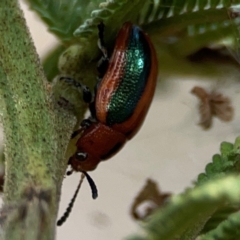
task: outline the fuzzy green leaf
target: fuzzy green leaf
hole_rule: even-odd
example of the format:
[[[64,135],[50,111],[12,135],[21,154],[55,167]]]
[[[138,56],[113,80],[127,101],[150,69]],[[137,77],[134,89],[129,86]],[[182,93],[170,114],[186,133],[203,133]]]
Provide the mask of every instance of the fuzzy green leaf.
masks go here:
[[[231,214],[228,218],[217,226],[217,228],[212,230],[205,235],[199,237],[199,240],[216,240],[214,239],[223,240],[230,240],[239,239],[240,237],[240,213],[238,212]]]
[[[91,18],[87,19],[84,23],[77,28],[74,33],[74,36],[79,37],[84,37],[89,38],[94,32],[96,35],[96,25],[102,20],[106,26],[114,26],[114,28],[109,28],[107,34],[106,39],[113,38],[120,27],[123,23],[127,21],[136,22],[139,12],[145,5],[146,1],[147,3],[150,1],[139,0],[133,1],[121,0],[116,1],[109,1],[101,4],[99,9],[92,11]],[[138,9],[138,11],[135,10]]]
[[[227,220],[230,214],[235,213],[238,211],[238,208],[229,206],[226,206],[216,211],[212,217],[208,220],[204,226],[205,227],[201,230],[201,234],[207,234],[205,233],[209,232],[218,227],[218,225],[222,223],[223,221]]]
[[[145,228],[147,235],[146,239],[156,240],[161,239],[166,239],[170,240],[177,239],[195,239],[199,232],[200,232],[206,221],[217,208],[220,208],[228,204],[240,207],[240,176],[227,176],[225,177],[210,181],[184,193],[173,197],[167,205],[154,213],[146,224]]]
[[[221,155],[217,154],[214,155],[212,159],[212,163],[207,164],[206,168],[205,169],[205,173],[203,173],[199,174],[197,184],[201,184],[206,181],[213,178],[220,177],[229,173],[239,173],[239,170],[237,166],[239,165],[239,156],[235,149],[233,144],[226,142],[222,142],[220,147],[221,153]]]
[[[60,38],[60,40],[65,41],[69,41],[74,38],[73,33],[76,28],[90,15],[91,11],[98,7],[100,1],[95,0],[90,1],[86,0],[60,0],[62,1],[54,0],[24,0],[29,4],[30,8],[37,12],[42,19],[48,26],[50,31]]]

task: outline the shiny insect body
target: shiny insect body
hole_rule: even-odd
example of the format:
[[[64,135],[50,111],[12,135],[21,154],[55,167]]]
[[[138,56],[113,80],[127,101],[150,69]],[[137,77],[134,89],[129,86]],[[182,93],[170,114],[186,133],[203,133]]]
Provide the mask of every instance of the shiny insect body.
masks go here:
[[[97,89],[91,118],[82,122],[82,128],[77,132],[82,134],[76,143],[77,149],[74,155],[70,158],[69,163],[75,171],[90,171],[95,169],[100,161],[108,159],[119,151],[126,141],[132,138],[138,131],[144,120],[147,113],[153,97],[155,89],[157,76],[157,71],[158,65],[155,50],[149,38],[139,27],[127,22],[122,27],[117,36],[115,46],[107,68],[103,78],[99,81]],[[106,53],[105,48],[101,46],[100,48]]]
[[[73,133],[73,137],[80,136],[76,143],[77,150],[70,158],[68,163],[72,167],[71,171],[67,172],[68,175],[75,171],[80,171],[86,176],[92,190],[92,198],[97,198],[97,189],[93,181],[87,173],[87,171],[91,171],[95,169],[100,161],[108,159],[118,152],[122,148],[126,141],[130,139],[137,133],[143,122],[147,113],[153,97],[156,85],[157,73],[158,65],[155,50],[149,38],[139,27],[128,22],[123,25],[118,34],[113,52],[109,61],[103,38],[104,25],[102,23],[98,25],[99,31],[99,40],[98,44],[103,55],[98,65],[99,75],[99,80],[95,90],[94,102],[91,102],[90,92],[88,88],[70,78],[66,78],[66,81],[82,89],[84,101],[89,102],[89,107],[91,114],[89,118],[82,121],[80,129]],[[73,197],[66,211],[57,223],[57,225],[61,225],[67,218],[70,213],[83,179],[82,178]]]

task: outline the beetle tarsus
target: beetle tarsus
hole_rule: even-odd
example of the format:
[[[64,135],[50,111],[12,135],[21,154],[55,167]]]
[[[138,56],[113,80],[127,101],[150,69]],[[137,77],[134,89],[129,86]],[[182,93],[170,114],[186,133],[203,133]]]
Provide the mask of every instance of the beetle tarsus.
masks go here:
[[[78,89],[80,89],[82,91],[83,99],[84,102],[89,103],[92,101],[92,95],[90,89],[86,86],[82,84],[74,79],[70,77],[67,77],[63,76],[59,78],[60,81],[64,81],[72,85]]]
[[[85,128],[81,128],[77,130],[72,133],[71,138],[72,140],[74,138],[81,133],[84,129]]]

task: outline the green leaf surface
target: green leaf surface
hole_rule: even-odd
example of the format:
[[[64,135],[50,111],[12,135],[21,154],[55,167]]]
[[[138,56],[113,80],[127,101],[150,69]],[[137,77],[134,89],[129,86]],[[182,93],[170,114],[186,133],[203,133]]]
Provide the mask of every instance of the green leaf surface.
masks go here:
[[[54,0],[25,0],[29,5],[31,9],[38,13],[38,14],[42,19],[48,26],[50,31],[60,38],[60,40],[64,41],[72,41],[73,37],[73,33],[76,28],[89,16],[92,10],[98,7],[100,1],[78,0],[60,0],[62,1]]]
[[[87,19],[84,23],[77,28],[74,33],[74,36],[78,37],[82,37],[91,38],[91,34],[96,34],[96,25],[102,20],[106,26],[112,26],[112,28],[109,28],[106,36],[107,42],[109,38],[113,38],[116,34],[122,24],[127,21],[136,22],[139,12],[149,1],[139,0],[133,1],[121,0],[116,1],[110,1],[100,4],[100,8],[95,10],[91,14],[91,18]]]
[[[219,224],[216,228],[204,235],[199,237],[199,240],[216,240],[214,239],[221,240],[233,240],[240,239],[240,215],[239,211],[228,216],[228,218]]]
[[[217,208],[220,208],[228,204],[240,207],[239,197],[240,198],[240,176],[225,176],[225,177],[209,181],[199,187],[189,190],[185,193],[173,197],[168,204],[154,213],[146,224],[145,229],[147,233],[147,237],[145,239],[157,240],[162,239],[174,240],[175,239],[195,239],[195,238],[201,230],[208,218],[215,212]],[[187,230],[189,234],[185,234]]]

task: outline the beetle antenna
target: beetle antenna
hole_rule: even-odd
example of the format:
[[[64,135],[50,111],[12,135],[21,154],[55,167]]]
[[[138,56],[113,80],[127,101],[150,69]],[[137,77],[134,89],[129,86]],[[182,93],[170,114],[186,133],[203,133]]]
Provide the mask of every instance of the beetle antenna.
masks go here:
[[[70,214],[74,204],[79,191],[84,178],[86,176],[87,179],[92,191],[92,198],[95,199],[98,197],[98,193],[97,188],[92,178],[87,174],[88,173],[83,171],[81,177],[81,178],[78,185],[73,197],[70,202],[65,212],[61,218],[57,221],[57,226],[61,226],[67,219],[69,215]],[[71,172],[70,170],[69,172]]]
[[[70,202],[65,212],[62,216],[57,222],[57,226],[61,226],[67,219],[72,209],[77,196],[80,189],[82,183],[85,176],[83,173],[81,176],[81,178],[78,185],[73,197]]]
[[[86,177],[91,188],[92,192],[92,198],[95,199],[98,197],[98,191],[94,181],[93,180],[89,175],[89,174],[86,173],[88,172],[82,171]]]

